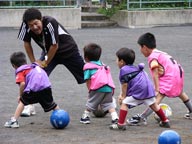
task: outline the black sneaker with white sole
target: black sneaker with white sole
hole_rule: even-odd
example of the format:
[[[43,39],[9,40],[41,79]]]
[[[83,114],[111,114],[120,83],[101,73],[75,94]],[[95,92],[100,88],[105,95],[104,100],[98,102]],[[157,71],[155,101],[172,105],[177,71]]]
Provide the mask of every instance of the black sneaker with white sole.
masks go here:
[[[109,128],[112,130],[122,130],[122,131],[126,130],[126,125],[120,125],[116,123],[116,124],[109,125],[111,126]]]
[[[142,118],[140,114],[137,114],[135,115],[131,118],[127,120],[128,125],[133,126],[147,125],[147,119],[146,118]]]
[[[192,120],[192,113],[188,113],[184,115],[185,120],[186,119],[188,119]]]
[[[169,121],[164,122],[160,121],[159,126],[165,128],[170,128],[170,124]]]
[[[80,121],[80,123],[86,124],[90,124],[90,118],[88,117],[84,117],[86,118],[81,118]]]

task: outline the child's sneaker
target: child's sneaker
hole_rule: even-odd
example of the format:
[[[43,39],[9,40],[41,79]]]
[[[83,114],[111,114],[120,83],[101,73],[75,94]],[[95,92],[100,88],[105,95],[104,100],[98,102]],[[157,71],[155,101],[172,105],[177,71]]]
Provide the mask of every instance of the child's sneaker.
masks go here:
[[[135,115],[131,118],[127,120],[128,125],[134,126],[138,126],[142,124],[145,125],[147,125],[147,119],[146,118],[142,118],[140,114],[137,114]]]
[[[86,124],[90,124],[90,116],[88,114],[84,113],[81,118],[80,121],[80,123]]]
[[[35,107],[33,104],[31,105],[30,106],[30,113],[31,115],[35,115],[36,114]]]
[[[24,109],[21,114],[21,117],[28,117],[32,115],[35,115],[36,113],[34,105],[28,105],[24,107]]]
[[[162,127],[166,128],[170,128],[170,126],[169,121],[165,121],[165,122],[160,121],[159,126]]]
[[[192,113],[188,113],[184,115],[184,118],[192,120]]]
[[[30,110],[29,105],[25,106],[24,107],[24,108],[21,114],[21,117],[29,117],[30,115]]]
[[[4,127],[9,128],[19,128],[19,125],[17,120],[12,120],[12,119],[8,121],[4,124]]]
[[[112,130],[126,130],[126,125],[120,125],[116,123],[116,124],[109,125],[111,126],[109,128]]]

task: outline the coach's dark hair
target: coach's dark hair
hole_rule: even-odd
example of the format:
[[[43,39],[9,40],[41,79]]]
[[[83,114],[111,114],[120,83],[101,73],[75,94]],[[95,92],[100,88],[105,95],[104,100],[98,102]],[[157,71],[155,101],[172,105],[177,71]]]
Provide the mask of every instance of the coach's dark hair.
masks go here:
[[[138,40],[138,44],[141,46],[145,45],[149,48],[152,49],[156,48],[156,41],[155,36],[151,33],[146,33],[142,35],[141,35]]]
[[[10,57],[10,61],[12,65],[14,65],[18,67],[22,65],[27,63],[26,56],[23,52],[14,52]]]
[[[102,50],[100,46],[94,43],[89,43],[91,44],[86,45],[83,50],[84,50],[84,58],[89,60],[90,61],[95,61],[99,60],[102,52]]]
[[[127,64],[125,65],[132,65],[134,63],[135,59],[135,52],[131,49],[124,47],[120,49],[116,52],[116,56],[118,57],[119,61],[122,60]]]
[[[42,19],[42,15],[40,11],[38,9],[34,8],[30,8],[26,10],[25,11],[23,15],[23,21],[27,23],[28,22],[32,20],[39,19],[37,20],[41,20]]]

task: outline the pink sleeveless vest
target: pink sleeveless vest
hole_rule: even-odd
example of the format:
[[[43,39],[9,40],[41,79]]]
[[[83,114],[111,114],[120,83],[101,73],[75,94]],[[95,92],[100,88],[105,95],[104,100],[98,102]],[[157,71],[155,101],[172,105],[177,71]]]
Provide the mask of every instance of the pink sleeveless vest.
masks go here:
[[[169,97],[175,97],[180,95],[183,89],[183,87],[184,73],[182,67],[178,64],[176,60],[174,60],[171,56],[166,53],[163,52],[156,49],[155,48],[148,58],[148,62],[150,66],[151,61],[155,59],[156,60],[158,61],[159,65],[161,65],[162,66],[164,70],[164,74],[163,75],[159,77],[159,87],[160,93],[164,94]],[[153,74],[150,68],[152,76]]]
[[[110,68],[108,66],[102,65],[100,66],[96,64],[92,63],[86,63],[84,66],[83,70],[92,69],[97,69],[97,72],[91,76],[91,81],[90,88],[88,89],[92,90],[96,90],[106,85],[107,85],[114,89],[115,87],[114,83],[112,79],[111,73],[110,72]]]

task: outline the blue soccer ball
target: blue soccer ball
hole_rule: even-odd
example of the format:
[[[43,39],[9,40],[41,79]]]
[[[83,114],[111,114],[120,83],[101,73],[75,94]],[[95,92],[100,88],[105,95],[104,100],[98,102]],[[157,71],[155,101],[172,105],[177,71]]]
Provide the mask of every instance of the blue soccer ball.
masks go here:
[[[181,144],[181,138],[179,134],[173,130],[166,130],[162,132],[159,136],[158,140],[158,144]]]
[[[54,110],[51,115],[50,117],[50,121],[52,126],[57,129],[62,129],[66,127],[69,123],[70,122],[70,118],[68,112],[67,112],[63,110],[59,109],[60,110]]]

